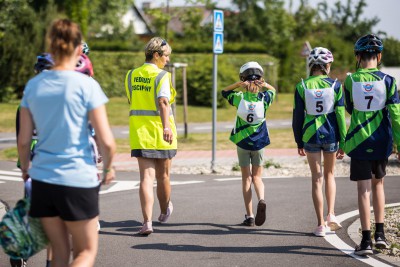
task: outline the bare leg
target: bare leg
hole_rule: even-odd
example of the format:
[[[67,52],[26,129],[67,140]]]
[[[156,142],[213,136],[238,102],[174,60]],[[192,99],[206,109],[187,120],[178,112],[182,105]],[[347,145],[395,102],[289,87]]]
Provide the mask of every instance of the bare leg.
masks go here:
[[[98,246],[98,234],[97,227],[98,217],[86,220],[74,221],[65,221],[68,230],[71,235],[72,240],[73,252],[73,257],[74,259],[70,266],[73,267],[87,267],[94,266],[95,260],[97,254]]]
[[[171,191],[170,180],[170,173],[171,159],[156,159],[155,162],[155,172],[157,183],[157,195],[160,207],[160,209],[162,214],[166,214],[167,213],[168,203],[170,200]]]
[[[251,189],[252,177],[250,171],[250,166],[245,166],[247,167],[241,167],[242,179],[242,191],[245,204],[246,212],[248,216],[249,216],[253,215],[252,208],[252,193]]]
[[[254,186],[254,188],[258,198],[258,200],[264,199],[264,184],[262,180],[263,168],[262,166],[252,166],[252,178]]]
[[[318,152],[314,153],[305,153],[307,154],[307,158],[311,172],[312,178],[312,196],[314,207],[317,217],[318,222],[318,226],[324,224],[323,211],[323,192],[322,194],[323,179],[321,169],[321,152]]]
[[[371,181],[370,179],[368,180],[363,180],[357,181],[358,199],[358,205],[359,207],[360,219],[363,232],[365,230],[370,230],[370,201],[371,185]]]
[[[44,230],[50,242],[52,249],[53,256],[52,263],[52,267],[64,267],[68,266],[69,262],[70,254],[70,248],[68,231],[64,222],[60,217],[44,217],[40,219],[44,229]]]
[[[144,222],[152,221],[152,213],[154,201],[154,192],[153,192],[155,172],[155,163],[154,159],[150,159],[146,158],[138,157],[139,168],[140,170],[140,186],[139,191],[141,206]]]
[[[384,181],[384,178],[380,179],[378,179],[372,178],[372,197],[374,214],[376,223],[383,223],[384,221],[384,216],[385,212],[384,208],[385,204]]]
[[[327,214],[335,214],[335,206],[336,188],[336,184],[334,174],[334,170],[336,159],[336,153],[331,153],[325,152],[323,153],[324,159],[324,169],[325,189],[325,193],[327,202],[327,206],[328,210]]]

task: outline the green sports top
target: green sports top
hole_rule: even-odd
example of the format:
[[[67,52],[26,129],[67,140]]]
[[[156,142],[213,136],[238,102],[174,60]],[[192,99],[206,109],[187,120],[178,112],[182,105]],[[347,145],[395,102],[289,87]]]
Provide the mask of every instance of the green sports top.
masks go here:
[[[311,76],[296,85],[294,100],[293,119],[292,124],[294,135],[298,148],[304,148],[304,143],[317,144],[327,144],[339,142],[339,147],[343,148],[345,139],[346,129],[344,99],[342,91],[342,87],[339,81],[331,79],[326,75],[318,75],[316,76]]]
[[[275,90],[269,90],[257,93],[254,93],[229,90],[231,91],[222,91],[223,97],[227,99],[229,103],[237,108],[236,122],[229,139],[238,146],[244,149],[254,151],[259,150],[270,144],[270,139],[265,118],[267,109],[272,103],[276,94]]]
[[[347,133],[344,150],[352,158],[363,160],[380,160],[387,159],[390,155],[392,151],[393,139],[398,148],[400,144],[400,105],[396,82],[394,78],[378,70],[377,68],[365,69],[360,68],[354,74],[349,74],[345,81],[345,89],[346,109],[351,116],[351,122]]]

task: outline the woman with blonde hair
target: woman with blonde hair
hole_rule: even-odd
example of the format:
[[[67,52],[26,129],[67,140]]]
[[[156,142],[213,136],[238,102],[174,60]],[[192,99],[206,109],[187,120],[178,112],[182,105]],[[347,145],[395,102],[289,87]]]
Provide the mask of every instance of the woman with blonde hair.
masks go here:
[[[137,158],[140,171],[140,187],[139,191],[141,206],[143,217],[143,225],[138,234],[147,235],[153,233],[152,220],[152,215],[154,199],[153,186],[155,178],[157,182],[157,197],[159,202],[161,213],[158,218],[159,223],[166,223],[170,216],[173,210],[173,206],[170,200],[171,193],[170,178],[170,171],[172,158],[176,155],[177,149],[177,135],[175,123],[171,108],[171,105],[174,101],[176,92],[171,83],[171,74],[163,69],[168,62],[172,50],[168,43],[163,39],[159,37],[154,37],[145,45],[145,63],[141,66],[135,69],[128,71],[125,81],[125,86],[130,108],[130,115],[129,120],[131,156]]]
[[[24,180],[32,178],[32,190],[30,216],[40,218],[46,234],[50,242],[53,253],[52,266],[68,266],[71,249],[69,239],[69,233],[72,237],[73,255],[72,266],[94,266],[98,245],[97,223],[99,212],[99,194],[100,183],[95,164],[92,159],[92,154],[89,140],[88,121],[90,120],[96,131],[103,159],[103,172],[102,183],[107,184],[114,180],[115,174],[111,164],[115,150],[115,142],[108,122],[105,105],[108,100],[98,83],[85,75],[75,71],[75,67],[81,53],[82,35],[78,25],[67,19],[62,19],[54,21],[48,32],[48,39],[49,51],[54,61],[54,66],[51,70],[38,74],[27,83],[21,105],[20,130],[18,140],[18,151],[20,156],[22,176]],[[31,166],[29,166],[31,138],[33,127],[36,127],[38,140]]]

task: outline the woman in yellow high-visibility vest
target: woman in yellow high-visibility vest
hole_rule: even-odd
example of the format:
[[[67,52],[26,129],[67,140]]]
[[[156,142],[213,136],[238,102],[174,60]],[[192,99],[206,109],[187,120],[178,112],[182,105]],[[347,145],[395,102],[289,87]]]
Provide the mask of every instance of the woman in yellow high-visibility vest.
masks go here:
[[[154,37],[145,45],[145,52],[146,62],[141,66],[128,72],[125,79],[125,87],[130,107],[129,127],[130,137],[131,156],[137,158],[140,171],[140,187],[139,191],[141,206],[143,217],[143,225],[138,234],[147,235],[153,233],[152,222],[152,213],[154,201],[153,187],[155,177],[157,181],[157,195],[159,202],[161,213],[158,218],[158,222],[166,223],[173,210],[173,206],[170,200],[171,191],[170,182],[170,170],[172,158],[176,155],[177,149],[177,137],[174,119],[170,105],[174,102],[176,91],[172,86],[170,73],[163,70],[169,59],[172,50],[168,43],[160,37]]]

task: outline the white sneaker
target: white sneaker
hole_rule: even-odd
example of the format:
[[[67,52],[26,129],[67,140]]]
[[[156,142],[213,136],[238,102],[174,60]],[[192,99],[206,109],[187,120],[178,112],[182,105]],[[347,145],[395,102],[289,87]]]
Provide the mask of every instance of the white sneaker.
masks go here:
[[[327,230],[325,226],[323,225],[318,226],[314,231],[313,234],[316,236],[321,237],[325,237],[326,233],[326,229]]]
[[[329,215],[326,218],[326,223],[328,227],[329,227],[331,231],[335,231],[341,229],[342,227],[342,226],[337,219],[335,215],[331,214],[327,214]]]

